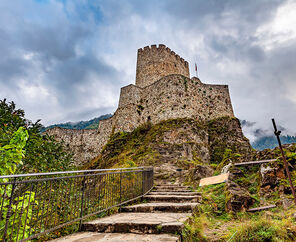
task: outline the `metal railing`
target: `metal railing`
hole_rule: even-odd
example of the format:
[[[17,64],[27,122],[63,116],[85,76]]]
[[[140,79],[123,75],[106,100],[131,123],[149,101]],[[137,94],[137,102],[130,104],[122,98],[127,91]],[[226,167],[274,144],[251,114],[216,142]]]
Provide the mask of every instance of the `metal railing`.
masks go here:
[[[27,174],[4,176],[0,176],[0,241],[25,241],[40,237],[40,236],[76,222],[80,222],[80,228],[82,220],[89,217],[103,212],[115,207],[120,207],[124,204],[142,197],[152,189],[153,185],[153,168],[137,167],[139,168],[89,170],[46,173]]]

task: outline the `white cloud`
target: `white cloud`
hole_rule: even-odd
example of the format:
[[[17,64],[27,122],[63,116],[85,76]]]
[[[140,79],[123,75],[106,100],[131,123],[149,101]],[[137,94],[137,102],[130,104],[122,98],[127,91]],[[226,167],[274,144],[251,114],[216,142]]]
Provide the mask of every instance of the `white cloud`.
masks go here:
[[[285,127],[295,131],[296,106],[295,83],[296,27],[295,1],[283,1],[281,5],[277,0],[263,1],[254,0],[246,1],[226,0],[208,1],[180,1],[176,0],[164,1],[78,1],[80,2],[51,0],[42,4],[32,1],[0,1],[0,99],[7,97],[23,107],[29,119],[41,118],[45,124],[86,119],[113,111],[117,108],[120,87],[134,82],[135,78],[137,49],[152,44],[165,44],[189,62],[192,76],[194,74],[194,63],[197,62],[199,75],[203,82],[229,85],[235,113],[240,119],[255,121],[258,127],[270,129],[270,119],[274,116]]]
[[[261,44],[266,50],[270,50],[286,43],[287,42],[296,38],[296,3],[294,0],[290,0],[278,8],[274,17],[271,21],[259,27],[257,31],[256,35],[259,39],[259,44]]]

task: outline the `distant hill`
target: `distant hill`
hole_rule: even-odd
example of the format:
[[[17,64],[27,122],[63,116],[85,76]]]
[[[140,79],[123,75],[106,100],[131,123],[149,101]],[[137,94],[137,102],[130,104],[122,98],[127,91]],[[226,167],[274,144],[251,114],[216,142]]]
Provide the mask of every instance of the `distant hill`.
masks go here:
[[[258,127],[255,122],[251,122],[244,120],[240,120],[241,125],[249,135],[251,134],[254,138],[255,136],[255,141],[251,142],[252,147],[257,150],[261,150],[268,149],[266,148],[272,149],[278,146],[278,144],[277,140],[275,136],[271,134],[270,130],[263,130],[262,128],[258,128]],[[285,135],[281,135],[280,137],[282,144],[287,144],[296,143],[296,136]],[[278,126],[278,127],[281,131],[285,131],[286,130],[284,127]]]
[[[59,127],[69,129],[94,129],[98,128],[99,122],[102,120],[110,118],[113,115],[111,114],[106,114],[87,121],[71,122],[62,123],[58,124],[51,125],[43,128],[42,131],[43,132],[50,128]]]
[[[265,136],[260,138],[259,138],[252,143],[251,144],[253,148],[257,150],[261,150],[269,148],[270,149],[274,148],[279,145],[275,136]],[[287,135],[288,136],[280,136],[280,137],[282,144],[287,144],[296,143],[296,137]]]

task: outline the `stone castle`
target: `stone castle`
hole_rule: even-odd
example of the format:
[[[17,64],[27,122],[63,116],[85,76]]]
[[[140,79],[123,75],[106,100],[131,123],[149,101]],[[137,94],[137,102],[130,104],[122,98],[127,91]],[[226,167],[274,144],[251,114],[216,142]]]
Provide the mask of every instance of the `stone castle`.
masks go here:
[[[47,131],[48,134],[55,135],[58,140],[64,140],[65,144],[74,152],[74,158],[78,164],[83,164],[95,157],[99,154],[113,132],[123,131],[128,132],[132,131],[137,127],[147,122],[154,124],[164,120],[180,118],[189,118],[202,121],[214,119],[227,116],[234,117],[234,115],[227,85],[218,85],[204,84],[196,77],[190,78],[188,62],[164,45],[160,44],[159,46],[155,45],[148,46],[138,50],[136,76],[136,80],[135,85],[131,84],[121,88],[119,103],[117,110],[111,118],[101,121],[97,130],[70,130],[59,128],[54,128]]]

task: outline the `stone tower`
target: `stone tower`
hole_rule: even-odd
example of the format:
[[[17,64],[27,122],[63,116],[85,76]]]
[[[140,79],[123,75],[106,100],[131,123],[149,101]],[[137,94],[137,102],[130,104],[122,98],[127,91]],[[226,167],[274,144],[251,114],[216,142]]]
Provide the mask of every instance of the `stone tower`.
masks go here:
[[[151,45],[151,47],[147,46],[142,49],[138,49],[137,61],[136,78],[136,86],[141,87],[145,87],[149,85],[162,78],[171,74],[180,74],[184,76],[189,78],[189,69],[188,62],[186,61],[169,48],[164,45],[159,44],[159,46],[155,45]]]

